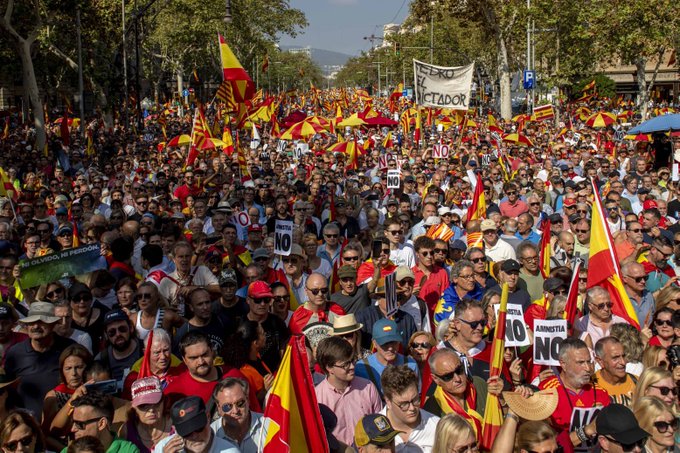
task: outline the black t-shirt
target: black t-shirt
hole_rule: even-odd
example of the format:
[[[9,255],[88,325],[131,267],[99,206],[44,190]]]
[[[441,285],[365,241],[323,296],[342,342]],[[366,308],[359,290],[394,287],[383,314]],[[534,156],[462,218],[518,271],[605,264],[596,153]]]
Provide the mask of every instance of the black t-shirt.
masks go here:
[[[226,338],[235,331],[238,325],[239,321],[245,317],[249,311],[249,308],[246,302],[237,298],[237,303],[230,307],[226,307],[220,303],[219,299],[212,302],[212,312],[221,322],[225,330],[222,338]]]
[[[668,203],[667,208],[668,215],[676,219],[680,219],[680,200],[676,199],[674,199]],[[677,222],[676,224],[673,225],[677,225]],[[670,229],[673,227],[669,228]]]
[[[347,314],[351,313],[355,313],[364,308],[370,306],[370,299],[368,290],[366,285],[360,285],[355,291],[354,295],[344,295],[341,290],[331,295],[331,301],[341,306]]]
[[[182,325],[176,332],[174,338],[173,353],[180,358],[179,349],[179,342],[184,335],[190,331],[199,331],[207,335],[209,339],[211,347],[217,355],[221,355],[225,340],[225,339],[229,333],[225,328],[225,326],[219,318],[213,315],[210,322],[205,326],[198,326],[192,325],[190,321]]]
[[[350,239],[355,237],[359,235],[360,231],[359,223],[356,218],[352,217],[346,217],[346,221],[344,225],[337,220],[332,223],[336,224],[340,230],[339,232],[340,236]],[[323,224],[324,227],[329,223],[327,219]]]
[[[60,381],[59,356],[69,346],[76,343],[72,340],[54,334],[54,342],[50,350],[40,353],[32,348],[29,338],[9,348],[5,360],[5,369],[8,374],[19,377],[18,392],[23,402],[23,406],[30,411],[40,421],[43,407],[43,400],[47,392],[54,388]]]
[[[92,340],[92,350],[95,355],[101,350],[104,344],[104,333],[105,329],[103,321],[105,316],[109,309],[98,301],[94,301],[92,308],[91,315],[93,314],[95,309],[99,309],[99,316],[93,323],[87,326],[81,326],[72,320],[71,326],[75,329],[88,333]]]
[[[284,322],[277,316],[270,314],[261,324],[266,336],[265,347],[260,353],[263,360],[272,372],[277,371],[281,361],[281,355],[280,351],[284,350],[290,336],[290,331]]]
[[[288,215],[284,218],[283,219],[279,218],[278,214],[274,214],[271,218],[268,219],[266,224],[267,228],[267,231],[270,233],[275,231],[275,224],[277,219],[282,220],[293,221],[295,217]]]

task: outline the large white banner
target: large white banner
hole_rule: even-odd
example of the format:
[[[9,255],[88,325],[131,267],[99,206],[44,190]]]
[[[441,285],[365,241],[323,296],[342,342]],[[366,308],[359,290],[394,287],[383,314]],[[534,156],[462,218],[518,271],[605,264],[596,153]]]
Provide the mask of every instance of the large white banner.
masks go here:
[[[469,106],[471,88],[474,72],[474,62],[466,66],[454,67],[444,67],[427,64],[414,59],[414,80],[416,104],[422,106],[448,108],[458,110],[467,110]]]

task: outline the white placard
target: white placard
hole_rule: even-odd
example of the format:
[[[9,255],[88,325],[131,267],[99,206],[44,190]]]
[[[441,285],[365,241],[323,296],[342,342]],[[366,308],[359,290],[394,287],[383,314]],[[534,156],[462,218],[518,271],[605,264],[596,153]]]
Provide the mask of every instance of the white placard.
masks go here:
[[[432,157],[436,159],[448,159],[450,150],[449,145],[445,144],[437,144],[433,145]]]
[[[387,188],[390,189],[398,189],[400,186],[400,171],[397,169],[391,169],[387,171]]]
[[[394,158],[394,156],[390,153],[386,153],[384,154],[379,156],[378,159],[378,165],[379,169],[387,169],[388,167],[388,162]]]
[[[466,66],[454,67],[444,67],[427,64],[414,59],[414,80],[416,105],[445,108],[457,110],[468,110],[469,106],[471,86],[474,73],[474,62]]]
[[[291,252],[292,248],[293,221],[286,221],[277,219],[275,223],[275,242],[274,253],[283,256],[289,256]]]
[[[248,227],[251,223],[250,218],[247,214],[246,212],[239,212],[239,213],[235,215],[235,219],[241,227]]]
[[[534,325],[534,334],[533,357],[534,363],[540,365],[559,366],[558,354],[560,346],[563,340],[567,338],[567,324],[566,320],[542,320],[536,319]]]
[[[528,335],[526,323],[525,324],[523,309],[521,305],[517,304],[508,304],[507,307],[506,323],[505,346],[510,347],[520,347],[530,345],[530,339]],[[498,311],[501,305],[497,304],[494,307],[496,314],[496,319],[498,319]]]

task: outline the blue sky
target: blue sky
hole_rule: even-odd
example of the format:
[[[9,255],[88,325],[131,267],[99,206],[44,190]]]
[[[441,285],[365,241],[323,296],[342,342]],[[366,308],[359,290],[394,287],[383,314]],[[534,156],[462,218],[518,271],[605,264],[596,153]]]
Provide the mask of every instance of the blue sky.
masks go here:
[[[382,26],[387,23],[401,23],[408,14],[409,0],[290,0],[290,6],[299,9],[305,13],[309,26],[295,38],[284,36],[280,41],[281,45],[310,46],[316,48],[335,51],[357,56],[361,51],[370,49],[370,42],[362,37],[371,35],[382,36]]]

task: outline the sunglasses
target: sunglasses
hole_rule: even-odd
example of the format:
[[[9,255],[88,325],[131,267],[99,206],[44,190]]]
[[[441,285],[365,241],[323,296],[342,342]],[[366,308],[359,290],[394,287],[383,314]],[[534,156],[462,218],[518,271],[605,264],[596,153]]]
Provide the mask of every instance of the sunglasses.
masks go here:
[[[429,350],[432,346],[429,342],[425,342],[421,343],[417,342],[415,342],[411,344],[411,348],[416,349],[425,349]]]
[[[599,310],[603,310],[605,307],[610,309],[613,307],[613,303],[609,302],[610,303],[603,303],[595,305],[593,305],[593,307],[598,309]]]
[[[471,262],[476,264],[481,263],[487,262],[485,257],[480,257],[482,258],[475,258],[470,260]]]
[[[511,196],[511,195],[515,195],[518,193],[515,191],[510,191],[506,192],[506,195]]]
[[[667,325],[665,326],[673,327],[673,324],[671,320],[664,320],[658,319],[654,321],[656,326],[662,326]]]
[[[388,230],[389,233],[393,235],[401,235],[403,234],[403,230],[394,230],[392,231]]]
[[[323,294],[324,295],[328,294],[329,290],[326,286],[325,288],[305,288],[309,291],[315,296],[319,295],[319,293]]]
[[[429,257],[434,256],[435,251],[421,251],[420,254],[425,257]]]
[[[647,438],[645,438],[636,442],[631,444],[627,444],[619,442],[614,439],[607,436],[605,436],[608,440],[616,444],[621,446],[622,450],[625,452],[629,452],[633,451],[637,448],[644,450],[644,446],[646,442]]]
[[[77,296],[71,300],[76,303],[83,302],[91,302],[93,298],[92,295],[88,294],[84,294],[84,295]]]
[[[266,297],[262,298],[252,298],[253,302],[256,304],[266,304],[270,303],[272,299],[269,297]]]
[[[632,279],[636,282],[639,283],[646,282],[648,278],[648,275],[644,275],[642,276],[635,277],[631,276],[628,276],[628,278]]]
[[[677,387],[670,388],[670,387],[663,386],[659,386],[651,385],[650,387],[657,389],[662,396],[667,396],[671,392],[673,396],[677,396],[678,395],[678,391]]]
[[[107,330],[107,334],[110,338],[114,336],[118,333],[123,334],[125,334],[129,332],[129,328],[126,326],[120,326],[117,328],[112,328]]]
[[[13,452],[17,450],[20,443],[23,447],[29,446],[34,440],[34,436],[30,435],[23,438],[19,439],[15,441],[7,442],[3,447],[9,451],[13,451]]]
[[[350,256],[348,257],[343,257],[343,261],[358,261],[359,259],[359,257],[357,256]]]
[[[449,382],[453,379],[455,375],[464,375],[465,373],[465,368],[461,363],[457,368],[450,372],[443,375],[433,374],[442,381],[445,382]]]
[[[297,264],[298,260],[295,258],[283,258],[283,263],[290,264]]]
[[[673,431],[677,431],[678,427],[678,421],[679,420],[675,419],[674,420],[670,422],[664,421],[657,421],[653,423],[654,427],[660,432],[658,433],[664,433],[668,431],[669,428]]]
[[[448,251],[448,249],[434,249],[434,253],[446,254]]]
[[[275,302],[280,302],[284,301],[288,302],[290,300],[290,296],[286,295],[282,296],[275,296],[271,299]]]
[[[60,295],[64,293],[64,289],[60,288],[58,288],[54,290],[46,293],[46,297],[51,298],[53,298]]]
[[[152,298],[152,294],[150,293],[138,293],[135,297],[135,299],[140,300],[151,300]]]
[[[629,232],[638,233],[639,233],[643,230],[639,228],[637,229],[632,229],[628,230]]]
[[[558,446],[557,448],[553,450],[545,451],[537,452],[539,451],[528,450],[528,453],[562,453],[564,452],[564,448],[562,446]]]
[[[468,321],[464,319],[460,318],[455,318],[462,322],[468,325],[473,330],[477,329],[480,325],[483,329],[487,324],[487,320],[483,319],[475,321]]]
[[[589,232],[589,230],[585,229],[575,229],[576,233],[579,233],[584,234]]]
[[[229,413],[235,407],[240,409],[244,408],[247,402],[245,399],[241,399],[243,400],[240,400],[235,403],[226,403],[221,406],[223,413]]]

